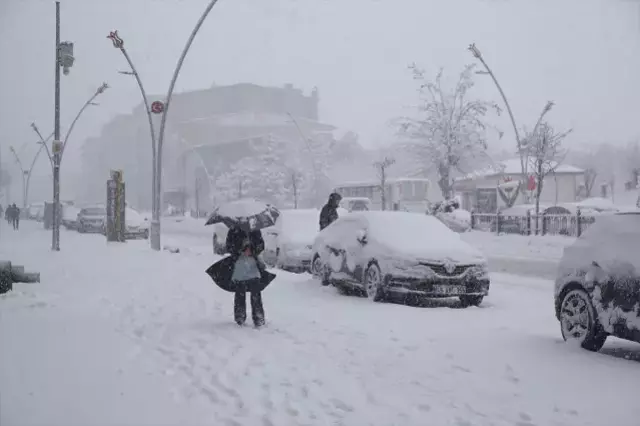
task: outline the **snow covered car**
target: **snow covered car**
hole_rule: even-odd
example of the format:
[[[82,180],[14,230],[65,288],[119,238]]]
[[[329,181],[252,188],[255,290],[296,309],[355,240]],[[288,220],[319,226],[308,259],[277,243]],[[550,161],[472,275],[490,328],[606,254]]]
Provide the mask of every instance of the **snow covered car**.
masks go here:
[[[73,230],[77,229],[78,219],[78,215],[81,209],[78,208],[72,205],[63,205],[62,210],[62,224],[66,229]]]
[[[91,232],[94,233],[102,233],[106,220],[106,207],[102,206],[93,206],[91,207],[86,207],[81,209],[77,216],[77,228],[78,232],[83,233]]]
[[[228,227],[221,223],[217,223],[213,225],[213,253],[219,255],[223,255],[227,252],[226,247],[226,239],[228,231]]]
[[[560,323],[562,336],[567,341],[575,342],[585,349],[593,351],[599,351],[609,335],[640,343],[640,247],[640,211],[599,216],[593,225],[588,228],[575,243],[565,249],[559,265],[555,288],[555,313]]]
[[[149,239],[149,221],[136,210],[126,206],[125,215],[126,228],[125,231],[125,239]]]
[[[298,210],[282,210],[274,226],[262,231],[265,242],[265,249],[263,253],[263,258],[266,263],[283,269],[300,270],[309,270],[311,265],[312,247],[314,240],[318,234],[319,211],[315,209],[302,209]]]
[[[390,211],[350,212],[319,233],[313,245],[312,273],[326,283],[359,290],[374,301],[381,301],[393,293],[414,294],[433,298],[450,297],[459,297],[463,305],[467,306],[480,304],[489,291],[490,283],[486,260],[480,252],[463,241],[459,235],[449,229],[435,217],[417,213]]]

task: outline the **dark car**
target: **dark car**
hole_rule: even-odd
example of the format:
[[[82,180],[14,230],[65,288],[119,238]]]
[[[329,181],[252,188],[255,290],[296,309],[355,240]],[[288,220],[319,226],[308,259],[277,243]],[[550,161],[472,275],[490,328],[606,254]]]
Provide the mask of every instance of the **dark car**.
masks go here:
[[[325,283],[332,283],[337,286],[356,290],[375,301],[381,301],[394,294],[423,296],[429,298],[458,297],[464,306],[479,305],[489,292],[490,280],[485,257],[477,250],[468,244],[436,218],[421,214],[393,211],[353,212],[340,218],[319,233],[313,244],[312,273]]]
[[[81,233],[101,233],[105,225],[106,217],[106,208],[101,206],[93,206],[91,207],[86,207],[81,209],[77,216],[77,230]]]
[[[640,211],[630,212],[599,216],[596,220],[573,245],[565,248],[559,267],[555,287],[555,313],[560,322],[562,335],[565,340],[575,342],[585,349],[596,351],[600,350],[609,335],[640,343]]]

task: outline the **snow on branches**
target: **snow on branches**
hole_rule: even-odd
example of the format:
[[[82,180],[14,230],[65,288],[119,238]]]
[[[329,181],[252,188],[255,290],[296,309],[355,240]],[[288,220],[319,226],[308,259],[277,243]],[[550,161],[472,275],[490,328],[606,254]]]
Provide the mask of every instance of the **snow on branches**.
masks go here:
[[[540,198],[543,188],[544,178],[555,171],[564,160],[567,152],[563,149],[562,142],[572,130],[564,132],[556,132],[554,128],[546,122],[541,122],[532,133],[527,134],[521,145],[521,149],[525,157],[533,167],[532,174],[534,176],[536,183],[535,195],[536,199],[536,215],[538,215]]]
[[[444,90],[442,82],[443,72],[441,68],[433,82],[427,80],[423,70],[414,64],[410,66],[415,80],[419,81],[420,104],[417,108],[417,117],[404,117],[399,120],[399,130],[400,136],[407,139],[406,147],[424,164],[428,164],[438,172],[438,184],[444,197],[448,200],[452,195],[452,173],[456,171],[463,172],[472,165],[474,160],[486,154],[487,146],[485,117],[491,110],[499,115],[502,111],[496,103],[468,99],[469,90],[474,86],[473,77],[474,65],[467,65],[459,76],[458,82],[452,91]]]

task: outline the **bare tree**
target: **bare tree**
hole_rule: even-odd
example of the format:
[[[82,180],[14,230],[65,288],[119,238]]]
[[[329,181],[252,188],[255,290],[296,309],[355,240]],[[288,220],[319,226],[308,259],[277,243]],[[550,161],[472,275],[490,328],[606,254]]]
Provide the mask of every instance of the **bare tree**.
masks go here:
[[[584,172],[584,178],[585,198],[591,198],[594,185],[598,174],[595,167],[587,167]]]
[[[297,171],[293,169],[290,172],[290,185],[292,193],[294,205],[294,209],[298,209],[299,197],[299,191],[302,175]]]
[[[418,118],[404,117],[399,120],[400,135],[408,139],[407,148],[423,163],[428,164],[436,170],[438,175],[438,184],[445,199],[450,199],[453,191],[453,171],[467,172],[472,160],[486,153],[487,143],[485,134],[487,126],[484,120],[489,111],[494,110],[498,115],[502,112],[496,103],[468,99],[468,92],[474,85],[472,77],[475,66],[470,64],[464,68],[453,91],[448,91],[443,88],[442,82],[443,70],[439,71],[434,82],[427,81],[423,71],[414,64],[410,66],[414,79],[420,82],[419,90],[421,103],[418,107]]]
[[[545,122],[541,122],[536,128],[534,132],[528,134],[522,144],[522,148],[526,154],[526,158],[533,167],[533,175],[536,183],[535,194],[535,213],[537,218],[539,214],[540,197],[544,187],[544,180],[546,176],[555,172],[559,165],[563,162],[567,152],[562,148],[562,143],[565,138],[572,130],[561,133],[556,132],[552,126]]]
[[[380,180],[380,185],[382,210],[386,210],[387,199],[386,195],[387,173],[387,168],[394,164],[395,160],[389,157],[385,157],[382,161],[375,162],[374,165],[378,172],[378,176]]]

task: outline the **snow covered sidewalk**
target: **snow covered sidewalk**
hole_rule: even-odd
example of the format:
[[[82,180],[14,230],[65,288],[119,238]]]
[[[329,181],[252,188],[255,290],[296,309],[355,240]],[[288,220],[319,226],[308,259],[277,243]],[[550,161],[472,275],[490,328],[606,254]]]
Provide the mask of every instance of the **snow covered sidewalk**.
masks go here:
[[[285,425],[520,426],[601,425],[637,426],[640,410],[636,403],[640,371],[640,346],[612,340],[599,355],[565,346],[552,310],[552,285],[549,281],[494,274],[491,294],[481,308],[457,309],[455,304],[440,302],[428,309],[376,303],[364,299],[339,295],[335,289],[322,287],[308,276],[281,273],[264,293],[268,325],[265,329],[240,328],[232,322],[232,297],[213,285],[203,271],[212,261],[211,256],[188,251],[177,254],[151,252],[143,241],[108,246],[102,236],[63,232],[61,253],[50,252],[50,234],[26,222],[19,236],[4,231],[0,240],[0,259],[9,258],[42,273],[42,284],[18,285],[15,292],[0,298],[0,424],[21,425]]]

